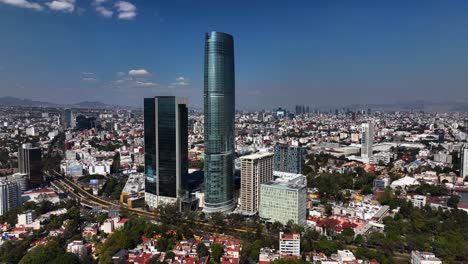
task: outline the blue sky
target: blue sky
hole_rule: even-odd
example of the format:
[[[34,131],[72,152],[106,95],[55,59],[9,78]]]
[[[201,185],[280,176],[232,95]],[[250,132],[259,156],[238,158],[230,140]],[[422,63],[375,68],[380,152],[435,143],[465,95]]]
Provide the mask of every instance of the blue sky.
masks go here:
[[[172,94],[188,97],[191,105],[202,106],[204,33],[211,31],[222,31],[234,35],[236,67],[236,103],[238,108],[253,109],[304,104],[315,106],[332,105],[337,106],[358,103],[383,103],[416,100],[443,101],[447,100],[468,101],[468,1],[332,1],[291,1],[131,0],[125,1],[103,0],[0,0],[0,96],[14,96],[39,100],[68,103],[97,100],[107,103],[142,106],[143,97]]]

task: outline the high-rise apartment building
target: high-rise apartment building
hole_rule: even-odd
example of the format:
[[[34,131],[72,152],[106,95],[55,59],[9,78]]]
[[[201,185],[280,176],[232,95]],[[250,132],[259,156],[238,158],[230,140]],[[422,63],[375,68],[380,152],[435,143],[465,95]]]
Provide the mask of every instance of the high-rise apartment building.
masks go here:
[[[460,166],[461,164],[460,173],[460,177],[464,178],[468,176],[468,145],[464,144],[466,145],[461,149],[461,159]]]
[[[301,225],[306,225],[306,199],[307,193],[304,176],[300,176],[289,181],[277,181],[261,184],[260,191],[260,197],[259,216],[266,221],[271,222],[277,221],[283,224],[287,224],[291,220],[295,223]]]
[[[365,158],[369,158],[372,157],[373,153],[373,145],[374,129],[372,121],[367,123],[363,123],[361,126],[361,157]]]
[[[242,214],[249,215],[254,215],[258,212],[259,200],[259,190],[261,184],[269,182],[273,180],[273,153],[260,153],[240,157],[241,165],[241,173],[240,196],[240,210]]]
[[[274,146],[274,170],[277,171],[299,174],[303,172],[304,162],[305,148],[298,146],[292,146],[281,144],[279,144]]]
[[[22,198],[19,183],[6,177],[2,177],[1,179],[0,177],[0,215],[4,214],[10,210],[17,207],[21,205]]]
[[[18,151],[18,165],[19,173],[26,174],[28,175],[28,179],[30,187],[36,187],[40,185],[44,182],[43,175],[42,166],[41,147],[34,147],[29,143],[21,145]]]
[[[204,185],[205,201],[204,211],[208,213],[215,212],[227,212],[233,210],[235,206],[234,193],[234,157],[235,153],[234,142],[235,89],[234,64],[234,56],[233,37],[229,34],[218,32],[213,32],[210,34],[206,33],[205,44],[204,87],[204,128],[205,160],[204,169],[205,181]]]
[[[144,99],[144,136],[145,152],[144,156],[145,162],[145,202],[150,208],[155,208],[162,203],[176,203],[183,193],[186,177],[188,173],[188,116],[187,103],[186,99],[170,96],[156,96],[158,97]]]
[[[29,188],[29,177],[27,174],[23,173],[16,173],[7,177],[15,181],[19,184],[20,190],[22,192],[24,192],[28,190]]]

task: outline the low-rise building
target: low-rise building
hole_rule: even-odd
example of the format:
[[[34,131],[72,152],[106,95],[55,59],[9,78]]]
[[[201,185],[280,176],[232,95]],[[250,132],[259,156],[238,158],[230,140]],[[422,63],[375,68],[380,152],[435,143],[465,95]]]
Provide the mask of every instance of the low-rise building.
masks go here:
[[[411,264],[442,264],[442,261],[433,254],[434,253],[428,252],[412,251],[411,254]]]
[[[300,234],[296,233],[292,234],[286,234],[280,231],[279,236],[279,248],[281,257],[285,256],[289,256],[300,257]]]
[[[425,206],[426,204],[426,196],[420,195],[414,195],[411,200],[413,204],[414,207],[421,208]]]
[[[67,251],[76,255],[80,258],[82,258],[86,256],[88,252],[87,253],[87,249],[86,244],[83,243],[83,241],[77,240],[78,241],[73,241],[68,244],[67,247]]]

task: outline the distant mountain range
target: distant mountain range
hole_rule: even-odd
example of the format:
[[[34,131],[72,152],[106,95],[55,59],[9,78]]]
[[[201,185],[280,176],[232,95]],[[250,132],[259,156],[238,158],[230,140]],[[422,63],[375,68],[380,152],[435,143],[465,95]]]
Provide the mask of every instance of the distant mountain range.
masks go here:
[[[24,99],[13,97],[0,97],[0,105],[7,106],[20,106],[43,107],[62,107],[85,108],[106,108],[113,107],[112,105],[108,105],[104,103],[97,101],[86,101],[80,102],[73,104],[59,104],[47,102],[37,101],[29,99]]]
[[[417,111],[440,112],[452,112],[456,111],[463,112],[468,112],[468,102],[455,102],[451,101],[439,102],[435,102],[419,100],[411,101],[383,104],[356,104],[340,106],[324,106],[316,108],[312,106],[312,109],[339,109],[362,110],[366,110],[369,108],[373,110],[392,111],[411,111],[409,110]],[[97,101],[85,101],[72,104],[59,104],[28,99],[24,99],[13,97],[0,97],[0,105],[7,106],[20,106],[43,107],[58,107],[81,108],[104,108],[119,107],[116,105],[110,105]],[[192,107],[192,109],[201,111],[203,108]]]
[[[360,104],[350,105],[344,108],[348,108],[351,110],[366,109],[390,111],[411,111],[409,110],[417,111],[440,112],[452,112],[456,111],[461,112],[468,112],[468,102],[456,102],[452,101],[438,102],[425,101],[421,100],[411,101],[394,103],[386,104]]]

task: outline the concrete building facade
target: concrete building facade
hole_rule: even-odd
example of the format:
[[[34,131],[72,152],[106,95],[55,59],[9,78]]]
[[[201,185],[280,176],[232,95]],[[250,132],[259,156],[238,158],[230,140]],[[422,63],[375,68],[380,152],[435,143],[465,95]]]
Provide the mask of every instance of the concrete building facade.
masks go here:
[[[256,154],[240,157],[241,165],[241,173],[240,196],[240,210],[242,214],[249,215],[254,215],[258,212],[259,200],[260,197],[259,192],[261,184],[269,182],[273,180],[273,153],[264,153],[260,154]]]

